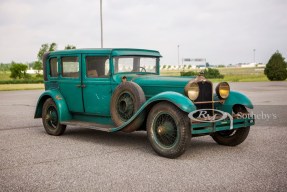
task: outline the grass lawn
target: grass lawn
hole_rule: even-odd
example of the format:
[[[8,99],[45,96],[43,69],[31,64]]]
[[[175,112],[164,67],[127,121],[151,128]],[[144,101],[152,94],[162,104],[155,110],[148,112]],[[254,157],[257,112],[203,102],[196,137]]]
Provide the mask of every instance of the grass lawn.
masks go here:
[[[31,90],[40,89],[44,89],[44,84],[0,84],[0,91],[4,91],[19,90]]]
[[[0,80],[10,80],[11,79],[10,76],[11,73],[9,72],[2,72],[1,70],[0,75]]]
[[[224,79],[211,79],[211,81],[216,82],[226,81],[229,82],[260,82],[269,81],[265,75],[264,74],[264,69],[260,68],[217,68],[220,72],[220,73],[224,75]],[[162,70],[161,73],[162,76],[180,76],[180,74],[181,70],[174,70],[170,71],[166,70]],[[199,72],[202,70],[198,69],[192,69],[192,71],[196,71]],[[186,70],[184,71],[188,71],[190,70]]]

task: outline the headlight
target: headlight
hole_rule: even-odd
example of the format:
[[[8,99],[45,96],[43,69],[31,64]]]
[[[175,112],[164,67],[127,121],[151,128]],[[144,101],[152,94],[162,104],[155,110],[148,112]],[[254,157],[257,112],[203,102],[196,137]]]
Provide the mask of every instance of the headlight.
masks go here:
[[[228,83],[226,82],[222,82],[218,84],[216,88],[216,93],[220,99],[227,99],[229,95],[230,91],[230,87]]]
[[[193,100],[193,101],[197,99],[199,95],[199,87],[197,83],[195,82],[191,82],[193,83],[188,83],[185,88],[185,93],[187,97],[188,95],[189,99]]]

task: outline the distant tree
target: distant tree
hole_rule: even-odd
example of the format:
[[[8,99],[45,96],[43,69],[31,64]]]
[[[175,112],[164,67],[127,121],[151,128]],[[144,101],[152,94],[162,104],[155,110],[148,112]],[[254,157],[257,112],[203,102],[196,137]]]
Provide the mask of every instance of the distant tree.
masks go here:
[[[68,45],[65,46],[65,50],[74,49],[76,49],[76,46],[68,44]]]
[[[227,66],[224,65],[218,65],[218,68],[223,68]]]
[[[29,76],[26,72],[28,68],[28,66],[24,64],[20,64],[20,63],[18,64],[14,62],[12,62],[12,64],[10,68],[11,73],[10,77],[14,79],[21,79],[29,77]]]
[[[35,61],[33,65],[33,69],[36,70],[37,70],[37,74],[39,74],[42,69],[43,71],[43,65],[41,61]]]
[[[206,63],[206,67],[210,67],[210,65],[207,61]]]
[[[9,71],[11,64],[5,64],[1,63],[0,66],[0,71],[4,71],[2,72],[6,73],[6,71]]]
[[[287,76],[287,72],[286,68],[287,64],[284,60],[285,59],[281,54],[279,51],[276,51],[271,57],[268,62],[264,71],[264,73],[267,77],[269,80],[274,81],[281,81],[286,80]]]
[[[38,61],[42,61],[42,58],[45,52],[51,51],[55,51],[57,48],[57,44],[55,43],[50,43],[52,44],[45,43],[47,44],[42,44],[40,49],[37,55]]]

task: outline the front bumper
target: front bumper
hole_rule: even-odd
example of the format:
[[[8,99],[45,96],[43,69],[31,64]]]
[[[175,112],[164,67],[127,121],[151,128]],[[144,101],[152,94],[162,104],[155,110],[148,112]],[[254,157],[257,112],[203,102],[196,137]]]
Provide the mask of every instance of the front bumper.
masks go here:
[[[228,119],[215,122],[191,122],[191,131],[192,135],[203,134],[207,134],[215,132],[220,131],[235,129],[251,126],[255,124],[255,120],[253,115],[252,117],[237,119],[233,119],[233,126],[231,129],[230,122],[232,122]]]

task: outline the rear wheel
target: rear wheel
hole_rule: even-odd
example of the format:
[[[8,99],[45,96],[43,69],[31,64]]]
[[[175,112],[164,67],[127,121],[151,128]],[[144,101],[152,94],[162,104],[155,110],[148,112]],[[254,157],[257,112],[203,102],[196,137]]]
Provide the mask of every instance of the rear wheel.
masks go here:
[[[48,134],[58,136],[58,135],[62,135],[65,132],[66,126],[59,123],[58,112],[57,108],[53,100],[53,99],[50,98],[46,100],[43,106],[42,113],[42,121],[45,129]]]
[[[191,136],[189,120],[187,114],[183,112],[174,105],[168,102],[160,102],[153,107],[149,113],[147,121],[147,135],[152,147],[156,153],[162,156],[170,158],[175,158],[183,154],[187,147],[190,142]]]
[[[212,137],[218,144],[222,145],[231,146],[235,146],[241,144],[247,137],[249,133],[250,127],[245,127],[243,128],[242,128],[231,130],[220,131],[216,132],[211,135]],[[246,114],[247,113],[248,113],[245,107],[241,105],[236,105],[238,106],[234,106],[233,110],[235,114],[242,113]]]

